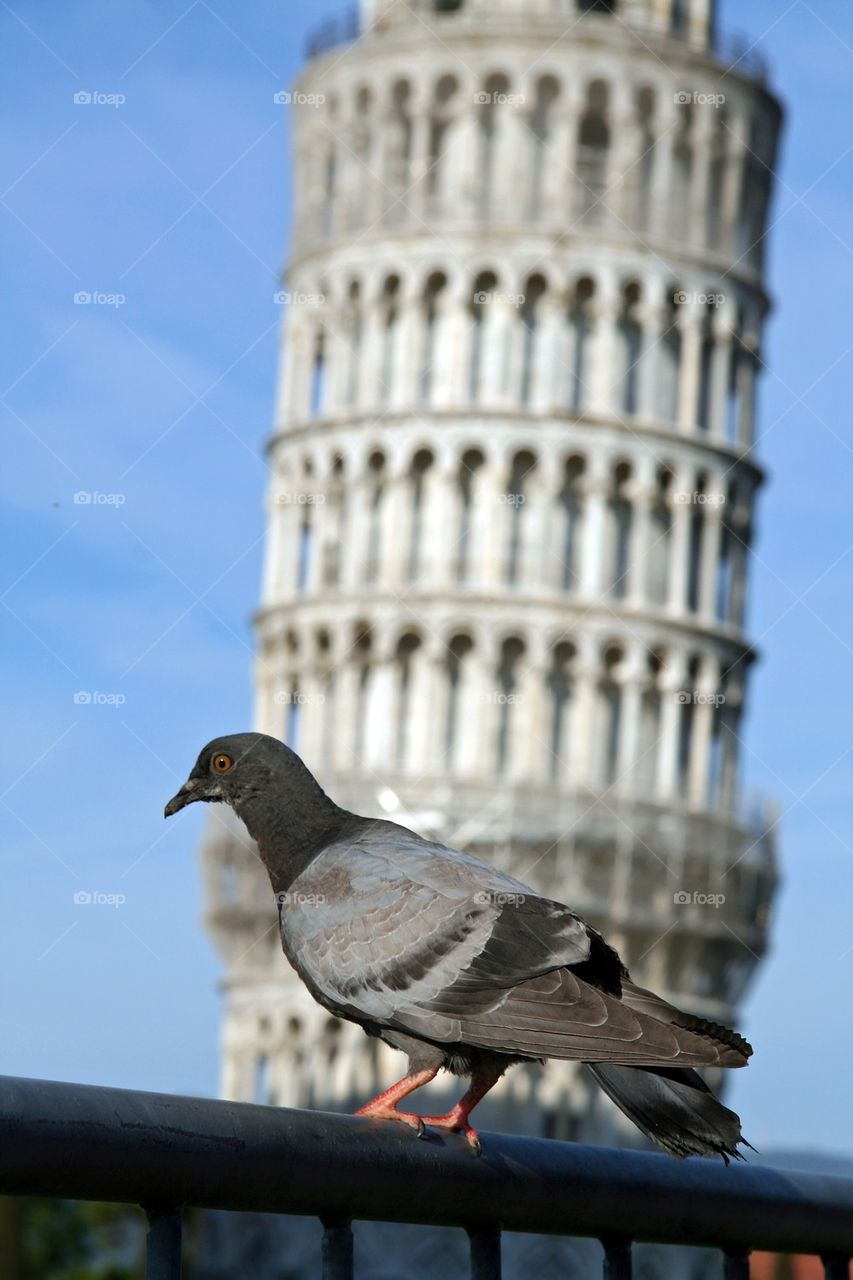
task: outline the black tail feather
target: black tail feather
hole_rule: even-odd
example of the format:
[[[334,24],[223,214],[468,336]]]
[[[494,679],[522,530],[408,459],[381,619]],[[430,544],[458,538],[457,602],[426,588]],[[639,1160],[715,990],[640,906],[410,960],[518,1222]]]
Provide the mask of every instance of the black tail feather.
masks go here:
[[[744,1159],[737,1145],[751,1146],[742,1136],[740,1118],[716,1098],[695,1070],[684,1068],[633,1067],[607,1063],[587,1063],[588,1068],[604,1091],[641,1131],[670,1154],[680,1157],[695,1155],[720,1155],[727,1164],[730,1158]]]

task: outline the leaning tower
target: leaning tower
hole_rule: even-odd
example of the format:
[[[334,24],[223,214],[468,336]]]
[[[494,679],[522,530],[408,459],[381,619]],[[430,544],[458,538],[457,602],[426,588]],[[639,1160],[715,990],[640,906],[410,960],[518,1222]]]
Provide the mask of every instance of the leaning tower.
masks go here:
[[[744,630],[747,567],[761,470],[754,457],[755,395],[767,298],[763,281],[764,228],[781,111],[756,60],[737,55],[715,30],[711,0],[438,0],[365,0],[360,13],[322,28],[292,95],[295,220],[284,288],[281,375],[269,455],[268,540],[257,636],[255,727],[293,745],[340,804],[390,818],[494,862],[581,911],[618,946],[635,977],[699,1014],[728,1022],[764,949],[774,881],[773,817],[738,794],[741,725],[753,652]],[[282,960],[268,883],[242,829],[217,816],[205,840],[206,920],[226,965],[222,1090],[227,1097],[336,1109],[364,1100],[399,1073],[399,1057],[316,1007]],[[575,1067],[514,1070],[496,1091],[488,1126],[601,1140],[612,1123],[607,1103],[593,1101]]]

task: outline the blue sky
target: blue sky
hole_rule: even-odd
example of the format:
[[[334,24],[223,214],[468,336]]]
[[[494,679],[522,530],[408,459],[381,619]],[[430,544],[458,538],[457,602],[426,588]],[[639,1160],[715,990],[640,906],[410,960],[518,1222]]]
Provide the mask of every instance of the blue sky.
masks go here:
[[[220,968],[200,925],[200,884],[196,854],[203,813],[164,825],[161,810],[205,740],[250,724],[251,612],[257,603],[262,535],[263,447],[271,422],[280,310],[273,299],[289,233],[288,110],[272,100],[301,64],[305,29],[339,7],[214,0],[31,5],[18,0],[0,9],[7,68],[0,84],[6,135],[1,224],[8,327],[0,352],[6,464],[3,471],[5,729],[0,740],[5,901],[2,935],[2,1072],[206,1094],[216,1092]],[[746,13],[731,0],[722,11],[761,43],[789,109],[772,218],[770,273],[777,309],[767,331],[761,457],[769,471],[752,565],[750,626],[764,657],[752,684],[747,734],[746,784],[779,799],[782,880],[771,953],[745,1003],[743,1027],[759,1050],[730,1093],[754,1144],[853,1152],[853,1107],[845,1081],[853,1050],[853,882],[851,647],[853,443],[850,430],[853,254],[853,10],[753,0]],[[78,892],[123,895],[121,906],[75,906]],[[78,93],[124,96],[124,102],[74,104]],[[100,297],[86,306],[73,300],[80,291]]]

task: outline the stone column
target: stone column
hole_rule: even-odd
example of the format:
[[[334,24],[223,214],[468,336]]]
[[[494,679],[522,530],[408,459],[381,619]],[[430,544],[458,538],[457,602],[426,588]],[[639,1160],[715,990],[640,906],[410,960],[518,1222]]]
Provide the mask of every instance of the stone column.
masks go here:
[[[672,526],[669,565],[669,580],[667,598],[667,611],[676,615],[682,615],[686,609],[688,572],[689,534],[694,486],[692,473],[680,467],[674,478],[672,498]],[[675,501],[680,496],[685,500]]]
[[[714,345],[711,366],[710,400],[709,411],[709,438],[724,445],[726,437],[726,410],[733,336],[732,329],[732,316],[720,312],[714,319],[713,334]]]
[[[692,730],[688,768],[688,796],[691,806],[700,809],[706,808],[708,785],[711,741],[715,709],[714,699],[719,685],[708,677],[702,677],[698,683],[698,699],[693,709]]]
[[[633,639],[629,644],[621,691],[621,715],[616,774],[616,790],[631,793],[634,789],[634,779],[639,751],[642,692],[646,677],[645,656],[644,646]]]
[[[716,590],[722,535],[722,506],[708,503],[704,512],[702,539],[699,589],[699,612],[709,625],[716,625]],[[712,484],[721,484],[717,479],[709,481],[709,497],[716,492],[720,492],[722,486],[716,491],[711,488]]]
[[[383,590],[399,593],[407,583],[413,527],[413,489],[411,476],[400,459],[389,459],[386,465],[386,490],[381,513],[380,558],[378,584]]]
[[[595,731],[596,693],[597,683],[600,672],[599,639],[594,633],[584,630],[578,634],[578,651],[575,665],[576,683],[574,723],[572,727],[568,754],[570,779],[574,787],[593,787],[596,781],[594,776],[595,756],[594,745],[596,741]]]
[[[634,609],[643,608],[647,604],[645,586],[647,575],[647,561],[652,542],[652,527],[651,514],[656,495],[654,471],[654,457],[644,456],[639,459],[637,476],[631,485],[632,521],[626,594],[627,604]]]
[[[665,804],[676,798],[678,767],[678,752],[683,698],[689,693],[684,688],[686,676],[686,662],[683,653],[672,649],[668,663],[661,675],[661,712],[657,767],[657,797],[660,802]]]
[[[690,301],[680,308],[678,321],[681,334],[681,359],[678,424],[680,431],[687,433],[695,432],[697,421],[702,335],[702,311]]]
[[[516,710],[520,713],[516,725],[520,749],[514,757],[512,775],[519,779],[528,779],[534,783],[541,783],[549,776],[548,751],[550,727],[549,718],[551,710],[548,696],[544,634],[534,630],[525,636],[527,646],[519,661],[519,691],[522,697]]]
[[[597,452],[590,460],[589,477],[580,485],[584,497],[581,535],[580,592],[582,596],[592,599],[600,594],[603,578],[603,565],[606,537],[606,505],[610,482],[607,470],[609,459]]]
[[[364,767],[375,772],[380,777],[389,767],[393,758],[394,737],[396,730],[396,691],[395,687],[396,663],[388,635],[384,632],[374,637],[374,664],[369,693],[364,740]]]

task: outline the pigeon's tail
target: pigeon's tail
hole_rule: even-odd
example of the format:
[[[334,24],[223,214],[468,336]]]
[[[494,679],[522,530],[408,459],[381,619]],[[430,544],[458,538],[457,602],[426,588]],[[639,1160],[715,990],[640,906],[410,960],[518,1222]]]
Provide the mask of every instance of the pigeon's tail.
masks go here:
[[[588,1067],[606,1094],[646,1135],[670,1154],[680,1157],[695,1155],[721,1155],[727,1165],[730,1158],[743,1159],[737,1145],[751,1146],[742,1136],[739,1116],[719,1102],[696,1071],[686,1068],[635,1067],[606,1063],[587,1063]]]

